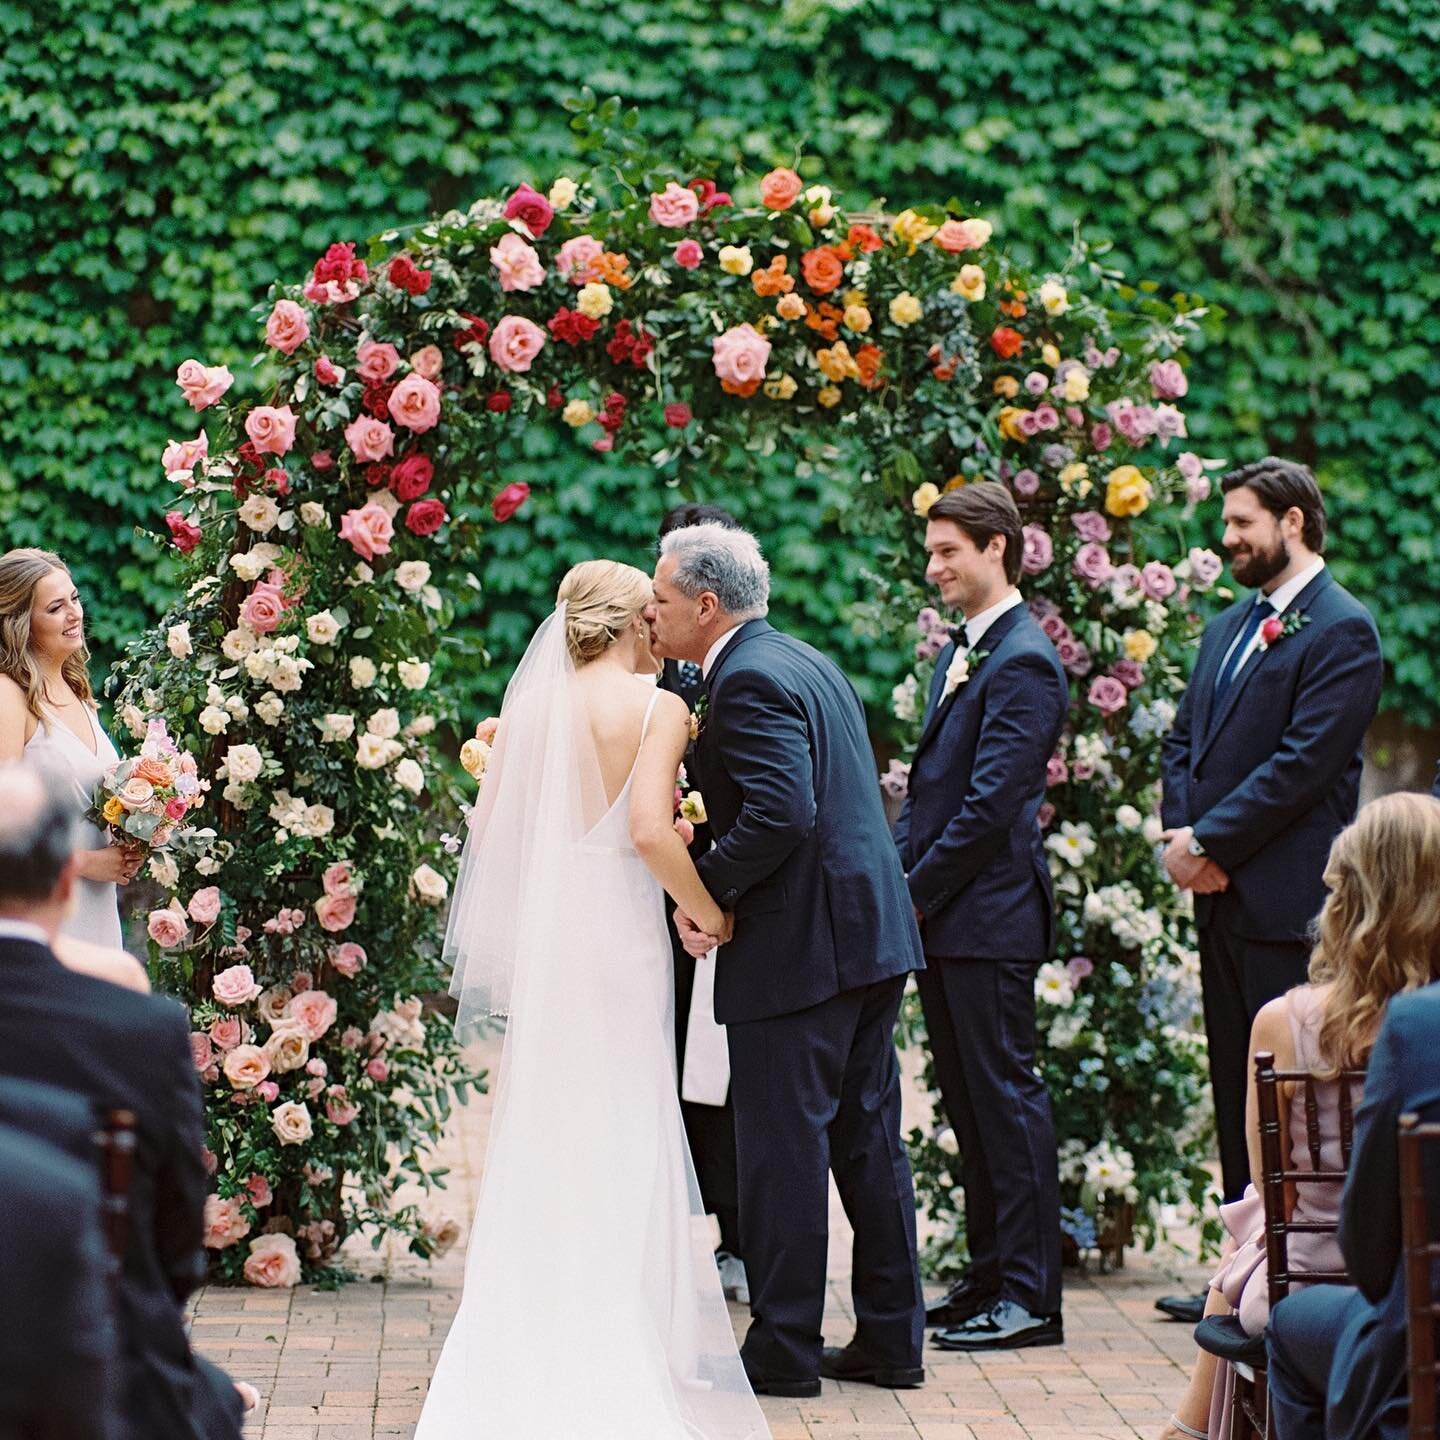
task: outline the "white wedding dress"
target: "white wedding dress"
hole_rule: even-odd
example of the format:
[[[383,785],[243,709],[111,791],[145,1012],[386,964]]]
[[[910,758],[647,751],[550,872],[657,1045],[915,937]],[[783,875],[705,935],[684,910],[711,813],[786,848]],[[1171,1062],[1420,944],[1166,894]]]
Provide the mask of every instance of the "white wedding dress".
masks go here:
[[[675,1075],[672,962],[661,889],[629,842],[630,778],[608,806],[565,643],[564,605],[542,626],[511,683],[456,888],[445,950],[455,962],[461,1025],[482,1014],[509,1014],[486,1161],[467,1257],[463,1298],[431,1383],[415,1440],[760,1440],[770,1433],[740,1363],[681,1120]]]

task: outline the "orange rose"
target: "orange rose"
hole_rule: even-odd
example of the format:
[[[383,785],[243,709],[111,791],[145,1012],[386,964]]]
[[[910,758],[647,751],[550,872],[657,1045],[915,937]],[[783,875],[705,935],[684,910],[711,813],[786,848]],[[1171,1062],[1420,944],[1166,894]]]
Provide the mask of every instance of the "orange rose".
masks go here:
[[[989,341],[993,352],[1002,359],[1009,359],[1018,354],[1023,345],[1023,337],[1011,328],[1000,326],[993,331]]]
[[[847,243],[865,254],[883,248],[884,241],[873,228],[864,224],[851,224],[847,234]]]
[[[138,760],[132,773],[135,777],[146,781],[155,786],[165,787],[174,784],[174,777],[168,765],[161,761],[147,757]]]
[[[757,378],[746,382],[734,382],[722,379],[721,386],[722,390],[730,394],[745,397],[754,396],[762,381]]]
[[[832,247],[818,247],[804,253],[801,259],[802,271],[807,284],[813,293],[823,295],[834,291],[844,279],[843,262]]]
[[[762,203],[768,210],[781,211],[790,208],[798,197],[804,183],[795,171],[781,167],[768,172],[761,180],[760,193]]]
[[[787,268],[787,259],[784,255],[774,257],[767,268],[753,270],[751,277],[753,289],[758,296],[766,297],[775,295],[786,294],[793,290],[795,282],[793,277],[785,273]]]
[[[1017,300],[999,302],[997,309],[1011,318],[1020,319],[1027,313],[1026,305]]]
[[[859,373],[858,368],[844,341],[837,341],[832,348],[822,349],[816,352],[816,360],[823,374],[831,381],[840,382],[847,378],[858,378]]]
[[[621,290],[628,290],[634,284],[634,277],[626,273],[629,266],[629,259],[626,254],[606,251],[593,263],[599,280],[612,285]]]
[[[868,390],[878,389],[883,383],[880,376],[883,353],[879,346],[867,344],[862,346],[855,352],[854,359],[860,384]]]
[[[806,304],[806,326],[832,342],[837,339],[839,323],[843,317],[843,312],[831,304],[823,302],[817,307]]]

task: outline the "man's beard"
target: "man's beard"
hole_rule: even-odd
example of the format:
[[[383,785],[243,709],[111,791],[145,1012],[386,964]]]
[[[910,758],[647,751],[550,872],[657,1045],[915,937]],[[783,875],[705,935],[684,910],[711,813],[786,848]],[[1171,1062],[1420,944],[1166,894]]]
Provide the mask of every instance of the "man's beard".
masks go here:
[[[1230,566],[1233,577],[1239,584],[1252,588],[1260,588],[1285,570],[1290,563],[1290,553],[1286,541],[1281,537],[1273,548],[1265,550],[1252,547],[1250,555],[1243,559],[1231,555]]]

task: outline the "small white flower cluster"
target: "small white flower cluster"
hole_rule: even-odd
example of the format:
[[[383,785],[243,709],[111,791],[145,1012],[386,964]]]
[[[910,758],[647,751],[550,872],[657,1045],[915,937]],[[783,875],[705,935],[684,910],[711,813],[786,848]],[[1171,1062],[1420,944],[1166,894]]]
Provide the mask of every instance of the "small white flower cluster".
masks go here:
[[[1155,909],[1146,907],[1138,889],[1130,882],[1121,882],[1092,891],[1085,897],[1083,912],[1086,924],[1107,927],[1121,944],[1139,950],[1161,939],[1164,933],[1163,919]]]
[[[919,683],[917,676],[912,673],[892,689],[892,711],[896,718],[905,723],[913,722],[919,717],[918,698]]]
[[[1063,866],[1067,865],[1075,869],[1080,868],[1096,852],[1096,842],[1094,830],[1087,822],[1062,821],[1058,830],[1047,837],[1044,844],[1052,857],[1051,866],[1052,872],[1063,873]]]
[[[335,812],[331,807],[307,802],[303,797],[293,796],[285,789],[274,791],[274,799],[268,813],[277,824],[276,842],[284,845],[293,835],[311,839],[321,839],[333,832],[335,824]]]
[[[1073,1003],[1063,1008],[1055,1008],[1047,1018],[1042,1014],[1040,1023],[1048,1028],[1045,1032],[1046,1043],[1052,1048],[1068,1050],[1076,1048],[1089,1023],[1093,1007],[1090,997],[1081,997]],[[1101,1038],[1092,1034],[1086,1048],[1093,1049],[1095,1040]]]
[[[1040,965],[1034,984],[1034,992],[1037,1003],[1062,1008],[1070,1007],[1076,996],[1070,973],[1064,965],[1051,961]]]
[[[254,684],[284,694],[296,692],[302,687],[304,674],[314,667],[308,658],[298,657],[293,653],[299,646],[299,637],[293,635],[276,638],[272,643],[260,646],[244,657],[243,669]]]
[[[249,707],[244,699],[238,695],[226,697],[222,689],[212,682],[207,686],[206,703],[198,717],[198,722],[203,730],[212,736],[224,733],[232,720],[240,724],[248,717]]]
[[[1087,1149],[1083,1141],[1072,1139],[1060,1146],[1058,1159],[1061,1179],[1065,1182],[1082,1185],[1092,1192],[1098,1201],[1109,1195],[1119,1195],[1132,1202],[1137,1198],[1134,1186],[1137,1175],[1135,1161],[1129,1152],[1105,1139]]]
[[[367,720],[365,730],[358,737],[356,743],[356,765],[364,770],[380,770],[394,764],[392,776],[398,787],[417,797],[425,787],[425,775],[419,764],[412,758],[405,756],[405,746],[398,737],[402,734],[399,715],[395,709],[387,707],[377,711]],[[406,739],[433,729],[433,717],[421,716],[404,731]],[[353,731],[352,717],[326,716],[327,720],[348,720]],[[428,726],[422,725],[422,721],[430,721]]]

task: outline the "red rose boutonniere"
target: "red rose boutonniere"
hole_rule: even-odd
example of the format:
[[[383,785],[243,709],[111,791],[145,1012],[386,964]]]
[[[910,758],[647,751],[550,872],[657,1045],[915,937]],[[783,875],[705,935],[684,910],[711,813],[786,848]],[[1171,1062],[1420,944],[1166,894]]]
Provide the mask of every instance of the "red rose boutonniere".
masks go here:
[[[1310,622],[1310,617],[1302,612],[1291,610],[1282,615],[1272,616],[1264,621],[1260,628],[1260,650],[1265,651],[1280,640],[1298,633],[1302,627]]]

